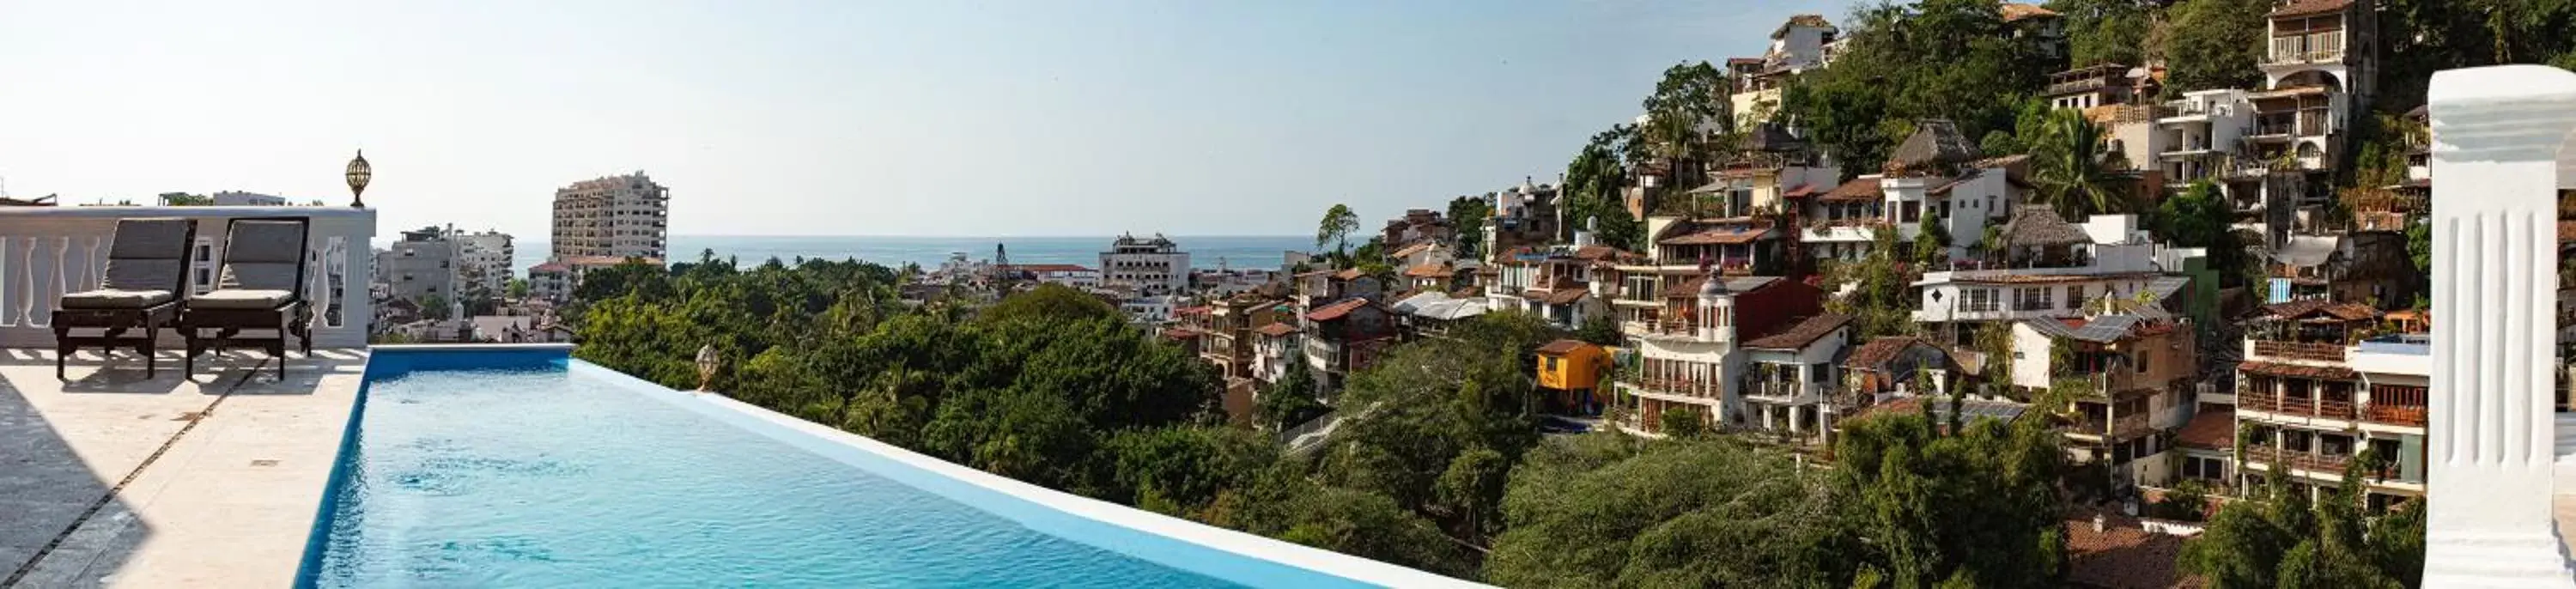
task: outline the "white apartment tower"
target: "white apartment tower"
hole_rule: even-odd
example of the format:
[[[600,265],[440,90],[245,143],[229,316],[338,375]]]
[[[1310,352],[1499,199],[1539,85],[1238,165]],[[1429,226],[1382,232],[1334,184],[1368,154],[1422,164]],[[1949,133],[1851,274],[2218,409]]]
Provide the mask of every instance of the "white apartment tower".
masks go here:
[[[557,190],[554,200],[554,216],[551,259],[560,260],[584,257],[630,258],[637,257],[659,260],[666,257],[669,190],[639,171],[631,174],[581,181]]]
[[[1160,235],[1144,240],[1128,234],[1118,237],[1110,250],[1099,254],[1101,282],[1108,286],[1132,286],[1145,295],[1176,294],[1188,289],[1191,269],[1188,253],[1179,250],[1174,242]]]
[[[475,233],[451,230],[447,237],[456,244],[457,272],[456,288],[467,293],[478,292],[500,297],[506,290],[508,282],[514,277],[513,262],[515,251],[512,235],[491,230]]]

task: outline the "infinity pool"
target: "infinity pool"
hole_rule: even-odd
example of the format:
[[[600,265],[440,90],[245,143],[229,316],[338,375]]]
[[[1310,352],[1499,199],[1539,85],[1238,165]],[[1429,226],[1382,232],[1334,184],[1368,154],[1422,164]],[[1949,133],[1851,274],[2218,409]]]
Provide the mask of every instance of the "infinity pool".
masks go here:
[[[576,360],[515,353],[398,354],[377,352],[298,584],[319,587],[450,586],[566,587],[571,586],[1071,587],[1358,586],[1355,581],[1061,513],[806,432],[768,425],[709,399],[650,385]]]

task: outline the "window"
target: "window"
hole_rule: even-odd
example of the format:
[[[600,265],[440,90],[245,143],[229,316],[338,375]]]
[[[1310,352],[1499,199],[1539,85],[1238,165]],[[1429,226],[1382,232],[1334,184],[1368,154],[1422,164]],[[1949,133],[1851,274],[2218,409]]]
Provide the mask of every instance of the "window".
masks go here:
[[[1547,357],[1545,364],[1545,369],[1549,371],[1554,371],[1559,370],[1559,358],[1551,357]]]
[[[2081,308],[2084,297],[2083,292],[2085,288],[2081,285],[2067,286],[2065,306],[2068,309],[2077,309]]]

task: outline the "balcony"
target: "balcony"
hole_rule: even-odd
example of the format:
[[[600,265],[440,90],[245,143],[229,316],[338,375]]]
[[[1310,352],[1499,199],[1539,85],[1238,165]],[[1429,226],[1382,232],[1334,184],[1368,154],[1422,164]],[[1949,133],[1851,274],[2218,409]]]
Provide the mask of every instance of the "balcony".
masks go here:
[[[2247,355],[2248,359],[2259,358],[2269,358],[2303,360],[2340,363],[2346,360],[2346,347],[2328,343],[2249,339]]]
[[[2088,415],[2076,423],[2065,426],[2061,430],[2074,435],[2096,436],[2112,440],[2125,440],[2143,436],[2153,431],[2150,413],[2130,413],[2107,420]]]
[[[2301,35],[2278,36],[2271,39],[2266,65],[2301,65],[2339,62],[2344,58],[2343,31],[2335,30]]]
[[[2292,450],[2267,446],[2253,446],[2242,450],[2250,467],[2258,466],[2283,465],[2295,470],[2303,470],[2330,477],[2341,475],[2354,456]]]
[[[1740,385],[1741,394],[1748,399],[1774,404],[1797,405],[1813,404],[1830,395],[1826,394],[1826,385],[1819,383],[1807,383],[1772,381],[1770,382],[1745,382]]]
[[[2353,402],[2287,396],[2269,392],[2246,391],[2238,395],[2238,406],[2241,411],[2253,411],[2331,419],[2354,420],[2361,416]]]
[[[1626,380],[1622,383],[1649,393],[1677,396],[1713,399],[1719,398],[1722,392],[1718,381],[1683,377],[1637,377]]]

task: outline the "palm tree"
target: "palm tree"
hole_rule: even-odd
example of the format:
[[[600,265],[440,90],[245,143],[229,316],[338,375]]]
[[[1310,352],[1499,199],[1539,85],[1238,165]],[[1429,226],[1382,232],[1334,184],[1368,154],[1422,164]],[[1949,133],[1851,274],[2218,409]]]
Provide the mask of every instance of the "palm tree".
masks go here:
[[[2033,179],[2041,202],[2052,205],[2066,219],[2080,219],[2090,214],[2131,212],[2132,201],[2126,181],[2116,176],[2116,162],[2105,156],[2103,131],[2075,109],[2062,109],[2051,112],[2043,123],[2039,145],[2034,146]]]

